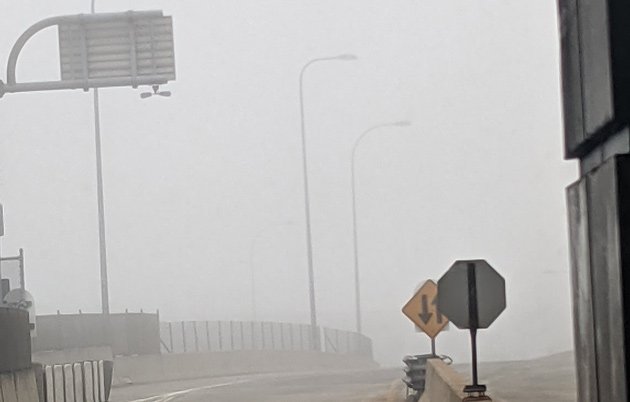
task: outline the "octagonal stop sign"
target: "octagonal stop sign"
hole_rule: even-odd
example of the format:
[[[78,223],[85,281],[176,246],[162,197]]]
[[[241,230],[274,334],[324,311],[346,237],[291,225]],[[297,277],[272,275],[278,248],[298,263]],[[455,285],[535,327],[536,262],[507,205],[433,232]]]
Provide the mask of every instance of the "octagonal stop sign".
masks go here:
[[[438,309],[444,314],[460,329],[479,329],[488,328],[503,311],[506,306],[505,279],[484,260],[459,260],[454,263],[438,282]]]

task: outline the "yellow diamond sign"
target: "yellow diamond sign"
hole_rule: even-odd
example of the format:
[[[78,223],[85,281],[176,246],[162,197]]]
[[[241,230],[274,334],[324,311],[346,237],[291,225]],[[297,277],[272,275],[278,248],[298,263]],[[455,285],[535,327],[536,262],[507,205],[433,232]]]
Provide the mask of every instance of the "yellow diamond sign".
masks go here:
[[[436,337],[444,328],[449,322],[448,318],[439,312],[437,308],[437,300],[438,288],[436,283],[431,280],[427,280],[422,286],[406,304],[401,310],[412,322],[432,339]]]

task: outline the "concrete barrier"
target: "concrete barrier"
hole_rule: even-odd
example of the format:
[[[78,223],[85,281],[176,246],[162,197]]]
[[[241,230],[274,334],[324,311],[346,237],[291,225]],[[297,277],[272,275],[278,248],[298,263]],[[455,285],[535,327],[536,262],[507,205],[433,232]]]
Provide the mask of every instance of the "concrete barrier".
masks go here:
[[[44,393],[46,397],[46,402],[54,402],[54,383],[53,366],[44,366],[44,389],[45,389]]]
[[[45,397],[46,402],[104,402],[108,400],[111,383],[109,382],[112,377],[112,362],[94,361],[87,362],[61,365],[47,366],[43,366],[43,380]],[[24,402],[34,402],[39,400],[34,398],[33,400],[24,400]],[[35,383],[34,392],[37,393],[37,387]],[[0,402],[4,402],[0,397]],[[16,402],[22,402],[21,399]]]
[[[458,373],[451,367],[445,364],[442,360],[436,359],[432,359],[428,361],[426,376],[426,385],[425,390],[419,402],[461,402],[466,395],[462,392],[465,385],[465,380],[462,375]]]
[[[281,372],[303,372],[330,369],[344,369],[373,368],[378,366],[374,361],[367,357],[313,352],[291,351],[267,351],[258,350],[252,351],[217,352],[203,353],[174,354],[128,357],[116,357],[114,361],[113,380],[113,385],[118,386],[133,383],[144,383],[168,381],[219,376],[258,373]]]
[[[34,377],[37,389],[38,397],[38,402],[46,402],[45,387],[45,375],[44,368],[41,364],[37,363],[33,363],[32,368],[34,372]]]
[[[101,359],[101,361],[96,362],[98,367],[98,378],[99,392],[99,396],[101,401],[105,401],[107,400],[106,393],[106,389],[104,378],[105,380],[105,374],[104,363]]]
[[[92,366],[92,362],[83,362],[83,375],[84,381],[85,401],[87,402],[95,402],[94,384],[93,379]]]
[[[73,371],[73,365],[68,364],[63,366],[64,393],[64,401],[69,402],[75,402],[75,393],[74,391],[75,387]]]
[[[28,370],[21,370],[13,373],[14,378],[17,397],[19,402],[35,402],[39,401],[39,394],[36,380],[35,369],[30,369]]]
[[[100,386],[99,388],[100,383],[99,380],[98,363],[94,361],[90,363],[92,364],[91,372],[93,377],[92,379],[94,394],[94,400],[98,402],[100,402],[101,401],[100,396]]]
[[[54,395],[54,402],[65,402],[64,386],[63,369],[63,365],[55,365],[52,367],[53,377],[53,389],[46,390]]]
[[[38,402],[40,401],[38,393],[35,373],[35,369],[31,369],[19,370],[11,372],[0,373],[0,401],[5,402]]]
[[[17,395],[17,391],[15,387],[14,376],[13,372],[4,373],[0,374],[0,388],[3,400],[3,402],[18,402]]]
[[[72,369],[75,400],[79,402],[84,402],[84,379],[82,370],[82,366],[79,362],[72,365]]]

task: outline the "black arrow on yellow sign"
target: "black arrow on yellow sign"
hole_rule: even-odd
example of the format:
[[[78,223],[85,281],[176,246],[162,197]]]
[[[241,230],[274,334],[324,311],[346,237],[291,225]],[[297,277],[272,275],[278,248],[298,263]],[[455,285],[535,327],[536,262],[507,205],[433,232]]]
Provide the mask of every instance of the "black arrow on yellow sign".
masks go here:
[[[437,316],[437,323],[440,324],[443,322],[443,317],[438,308],[437,307],[437,297],[435,297],[432,302],[433,307],[434,306]]]
[[[429,312],[428,299],[427,295],[422,295],[422,306],[421,311],[418,315],[425,325],[426,324],[430,321],[433,315],[433,314]]]
[[[418,315],[424,324],[428,324],[428,323],[432,318],[434,314],[429,311],[428,296],[423,294],[421,300],[422,305],[420,313]],[[436,313],[436,320],[438,324],[443,324],[443,317],[437,308],[437,298],[434,298],[431,304],[433,305]]]

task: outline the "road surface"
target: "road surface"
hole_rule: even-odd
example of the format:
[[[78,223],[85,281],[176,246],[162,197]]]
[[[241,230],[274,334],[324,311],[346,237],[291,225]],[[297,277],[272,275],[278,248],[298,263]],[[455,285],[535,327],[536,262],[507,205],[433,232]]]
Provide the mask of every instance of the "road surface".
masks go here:
[[[496,402],[573,402],[577,401],[576,392],[576,385],[573,352],[566,352],[538,359],[522,361],[486,363],[479,363],[479,378],[481,383],[485,383],[488,387],[488,393]],[[470,365],[455,365],[456,370],[461,372],[465,377],[469,379]]]
[[[246,402],[250,401],[267,402],[385,402],[388,389],[394,380],[401,378],[401,369],[370,370],[300,374],[267,374],[192,380],[167,383],[126,386],[114,388],[110,400],[112,402],[208,402]]]
[[[401,378],[403,373],[401,368],[320,373],[280,374],[265,374],[182,381],[167,383],[136,385],[115,388],[112,393],[112,402],[254,402],[385,402],[388,391],[393,382]],[[576,402],[573,353],[564,353],[535,360],[491,363],[480,363],[479,369],[480,381],[488,386],[488,392],[496,402]],[[458,364],[453,367],[467,378],[471,370],[469,365]]]

